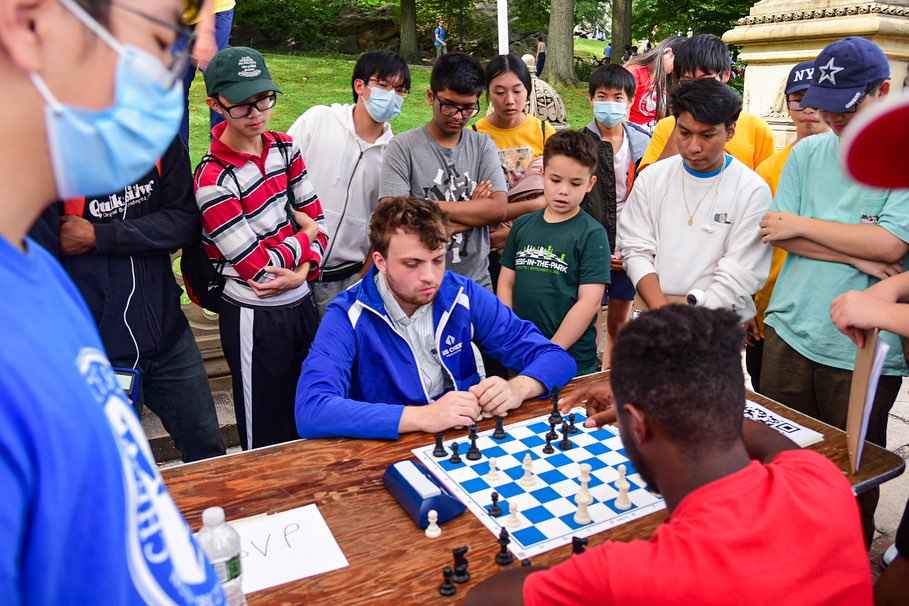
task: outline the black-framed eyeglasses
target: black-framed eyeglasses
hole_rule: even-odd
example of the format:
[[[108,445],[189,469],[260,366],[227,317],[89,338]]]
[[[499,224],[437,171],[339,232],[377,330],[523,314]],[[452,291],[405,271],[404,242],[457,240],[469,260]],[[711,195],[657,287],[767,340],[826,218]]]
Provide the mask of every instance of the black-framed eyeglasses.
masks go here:
[[[809,108],[801,107],[801,99],[787,99],[787,106],[790,111],[799,112]]]
[[[378,86],[380,88],[387,91],[394,90],[397,95],[403,97],[407,97],[411,90],[403,86],[395,86],[386,80],[374,78],[369,78],[367,81],[367,85],[371,82],[375,82]]]
[[[228,112],[231,118],[236,119],[240,119],[249,116],[254,108],[261,112],[267,111],[275,106],[277,97],[276,93],[273,92],[251,103],[243,103],[230,106],[223,104],[220,100],[215,99],[221,108]]]
[[[435,98],[439,105],[441,114],[450,117],[458,115],[460,113],[463,118],[468,119],[475,117],[479,113],[480,109],[479,104],[473,106],[463,107],[452,103],[444,102],[436,95]]]
[[[196,40],[196,36],[193,29],[184,25],[177,25],[129,6],[113,2],[112,6],[133,14],[172,31],[177,34],[177,38],[171,48],[172,57],[171,64],[168,69],[172,78],[168,88],[172,87],[176,82],[182,79],[192,58],[192,53]]]

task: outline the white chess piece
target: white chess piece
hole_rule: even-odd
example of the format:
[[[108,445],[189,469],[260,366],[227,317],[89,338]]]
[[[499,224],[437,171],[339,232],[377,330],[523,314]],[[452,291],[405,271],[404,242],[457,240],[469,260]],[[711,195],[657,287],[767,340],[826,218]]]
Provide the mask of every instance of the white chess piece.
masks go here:
[[[489,470],[485,478],[490,481],[497,481],[499,478],[499,473],[497,469],[497,458],[493,457],[489,459]]]
[[[623,464],[618,466],[617,470],[619,475],[615,482],[615,486],[617,490],[621,491],[623,488],[627,491],[630,487],[630,483],[626,480],[626,466]]]
[[[519,508],[515,502],[510,501],[509,504],[510,513],[505,522],[505,525],[510,528],[517,528],[521,526],[521,522],[518,516]]]
[[[627,510],[631,508],[632,504],[629,497],[629,489],[630,485],[626,482],[620,489],[614,504],[615,508],[621,510]]]
[[[587,524],[591,522],[591,517],[589,513],[588,506],[588,502],[578,499],[578,508],[573,518],[574,522],[578,524]]]
[[[521,485],[526,487],[533,486],[536,482],[536,477],[534,476],[532,471],[533,463],[530,453],[526,453],[524,458],[522,466],[524,470],[524,476],[518,481]]]
[[[576,497],[576,501],[580,504],[582,500],[588,505],[592,504],[593,498],[589,490],[589,483],[591,479],[590,474],[592,469],[591,464],[583,463],[579,465],[580,472],[579,479],[581,483],[580,488]]]
[[[425,535],[429,538],[438,538],[441,534],[441,528],[437,523],[438,515],[436,510],[430,510],[427,515],[428,521],[429,519],[429,524],[425,530]]]

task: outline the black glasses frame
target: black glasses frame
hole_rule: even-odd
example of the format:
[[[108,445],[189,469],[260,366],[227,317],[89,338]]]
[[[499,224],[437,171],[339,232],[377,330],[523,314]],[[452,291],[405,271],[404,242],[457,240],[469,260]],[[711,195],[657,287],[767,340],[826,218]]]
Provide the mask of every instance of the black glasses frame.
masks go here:
[[[159,26],[164,27],[176,33],[178,37],[172,48],[179,49],[174,51],[169,71],[172,78],[168,88],[172,87],[177,81],[182,80],[192,58],[192,52],[197,38],[193,28],[182,25],[176,25],[168,21],[146,13],[133,7],[117,3],[112,3],[113,6],[119,9],[136,15]]]
[[[451,117],[461,114],[462,118],[469,119],[478,115],[480,108],[479,104],[474,105],[474,106],[462,107],[452,103],[444,102],[436,95],[434,95],[435,100],[438,102],[441,113],[446,116]]]
[[[255,101],[250,103],[244,103],[228,106],[224,104],[216,98],[216,101],[221,108],[228,112],[231,118],[236,119],[241,119],[250,115],[254,106],[258,111],[263,112],[273,108],[276,104],[277,96],[276,92],[271,92],[270,94]],[[245,110],[241,112],[236,112],[233,110]]]

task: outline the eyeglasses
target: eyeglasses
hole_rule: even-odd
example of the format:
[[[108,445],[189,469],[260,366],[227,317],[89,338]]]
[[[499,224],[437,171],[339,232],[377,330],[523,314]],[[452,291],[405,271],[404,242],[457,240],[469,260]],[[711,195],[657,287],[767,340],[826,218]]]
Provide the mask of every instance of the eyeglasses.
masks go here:
[[[480,109],[479,105],[464,107],[454,104],[442,101],[438,96],[434,96],[439,105],[441,114],[450,117],[458,115],[460,113],[463,118],[468,119],[475,117],[479,113]]]
[[[276,105],[277,94],[273,92],[268,95],[250,103],[243,103],[230,106],[223,104],[220,100],[216,99],[216,101],[223,109],[227,111],[231,118],[236,119],[240,119],[249,116],[254,108],[261,112],[271,109]]]
[[[192,51],[196,41],[196,35],[192,29],[183,25],[177,25],[129,6],[113,2],[112,6],[136,15],[159,26],[164,27],[176,33],[177,38],[172,46],[172,57],[171,64],[168,68],[172,79],[168,88],[172,87],[177,81],[182,79],[192,58]]]
[[[403,97],[407,97],[411,93],[409,89],[403,86],[395,86],[386,80],[374,78],[369,78],[366,83],[375,82],[378,87],[387,91],[394,90],[397,95]]]
[[[790,111],[799,112],[809,108],[801,107],[801,99],[787,99],[787,106]]]

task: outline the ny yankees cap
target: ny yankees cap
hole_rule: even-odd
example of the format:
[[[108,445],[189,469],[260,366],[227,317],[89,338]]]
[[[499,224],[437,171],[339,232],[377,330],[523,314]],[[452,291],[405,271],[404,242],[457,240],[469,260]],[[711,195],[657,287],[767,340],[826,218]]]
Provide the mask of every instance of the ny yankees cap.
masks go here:
[[[240,103],[259,93],[272,91],[283,92],[272,80],[262,55],[256,50],[246,47],[227,47],[215,55],[204,72],[204,78],[208,97],[219,94],[230,103]]]
[[[785,94],[787,95],[808,89],[812,83],[812,78],[814,71],[814,61],[804,61],[794,66],[788,76],[785,88]]]
[[[861,99],[866,92],[868,86],[889,79],[890,69],[888,61],[882,50],[875,44],[863,38],[850,36],[829,44],[818,56],[814,63],[814,72],[811,85],[800,105],[826,111],[842,113],[851,110]]]

